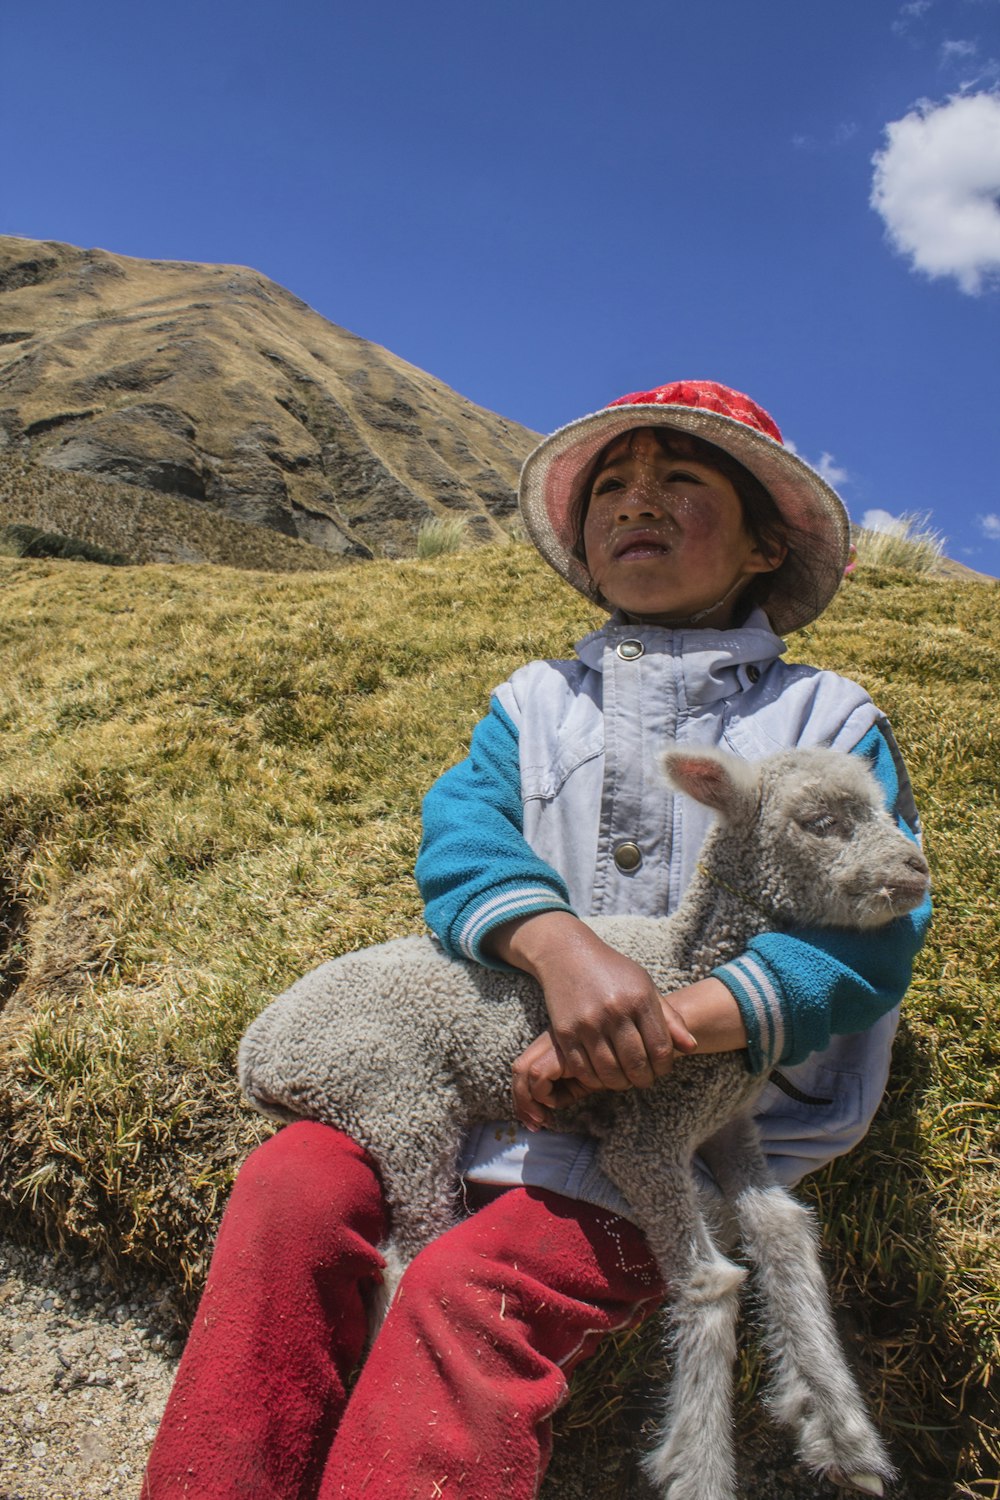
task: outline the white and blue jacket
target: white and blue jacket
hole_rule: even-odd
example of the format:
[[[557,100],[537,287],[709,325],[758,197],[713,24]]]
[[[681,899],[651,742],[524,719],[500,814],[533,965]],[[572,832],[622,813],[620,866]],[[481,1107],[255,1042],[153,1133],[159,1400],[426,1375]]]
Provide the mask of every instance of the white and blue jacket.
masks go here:
[[[489,932],[514,917],[559,908],[583,916],[627,913],[662,916],[675,910],[691,876],[712,814],[695,802],[671,795],[657,765],[661,751],[670,743],[723,747],[750,761],[793,746],[827,746],[862,755],[869,762],[902,826],[918,837],[918,822],[909,782],[888,724],[860,686],[835,674],[781,661],[785,647],[759,609],[742,626],[723,631],[673,630],[630,623],[618,616],[578,644],[576,660],[531,662],[495,691],[489,715],[475,728],[468,758],[439,778],[424,801],[424,835],[416,870],[429,925],[449,952],[499,967],[482,949]],[[763,934],[742,955],[714,971],[737,999],[748,1036],[748,1067],[773,1074],[756,1106],[763,1144],[777,1178],[788,1183],[854,1146],[866,1131],[884,1090],[899,1007],[929,918],[929,904],[873,933],[819,930]],[[628,1208],[595,1164],[596,1142],[585,1136],[525,1131],[500,1121],[473,1133],[461,1166],[469,1179],[539,1185],[622,1212]],[[641,858],[616,862],[616,849],[637,844]]]

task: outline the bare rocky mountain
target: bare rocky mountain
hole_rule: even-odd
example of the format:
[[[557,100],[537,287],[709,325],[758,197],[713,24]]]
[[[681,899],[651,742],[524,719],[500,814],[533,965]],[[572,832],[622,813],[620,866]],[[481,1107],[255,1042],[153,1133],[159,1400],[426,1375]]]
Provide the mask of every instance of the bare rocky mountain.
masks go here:
[[[160,560],[189,560],[206,555],[204,546],[178,536],[178,518],[207,514],[277,532],[330,554],[359,557],[412,552],[418,528],[428,516],[462,515],[473,538],[490,539],[513,514],[519,466],[536,438],[527,430],[477,406],[388,351],[332,324],[283,287],[244,267],[139,259],[52,242],[0,236],[0,449],[50,479],[82,475],[114,483],[117,507],[169,496],[171,510]],[[99,535],[101,506],[94,506],[91,540],[117,542]]]

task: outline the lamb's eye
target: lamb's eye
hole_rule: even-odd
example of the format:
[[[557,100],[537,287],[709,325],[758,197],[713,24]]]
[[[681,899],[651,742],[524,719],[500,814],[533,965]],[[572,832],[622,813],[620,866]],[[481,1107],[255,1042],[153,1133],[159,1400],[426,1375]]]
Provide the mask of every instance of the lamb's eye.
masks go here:
[[[818,836],[823,836],[835,831],[838,826],[838,821],[832,813],[824,812],[802,820],[800,825],[805,831]]]

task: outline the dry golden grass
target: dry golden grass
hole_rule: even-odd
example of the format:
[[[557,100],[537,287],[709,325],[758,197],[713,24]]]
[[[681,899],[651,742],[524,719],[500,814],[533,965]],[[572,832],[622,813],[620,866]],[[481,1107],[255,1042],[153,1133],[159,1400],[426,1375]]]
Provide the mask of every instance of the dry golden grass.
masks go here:
[[[30,525],[120,552],[133,563],[168,562],[206,562],[253,570],[328,571],[345,565],[340,556],[265,526],[237,520],[211,506],[128,485],[45,468],[22,451],[0,452],[0,526]]]
[[[334,573],[256,574],[217,568],[118,568],[0,558],[4,621],[0,683],[0,921],[7,932],[0,983],[9,1000],[0,1025],[0,1214],[23,1231],[171,1277],[194,1293],[226,1189],[242,1156],[267,1127],[240,1105],[232,1074],[233,1049],[249,1018],[292,977],[335,953],[414,929],[421,917],[412,877],[420,795],[440,768],[460,757],[492,686],[530,656],[563,655],[598,616],[554,580],[524,544],[417,561],[375,563]],[[793,639],[794,655],[854,675],[889,712],[914,777],[936,883],[936,920],[910,995],[888,1096],[866,1144],[802,1188],[820,1210],[837,1297],[852,1322],[859,1367],[912,1494],[923,1500],[1000,1496],[998,1188],[1000,758],[995,728],[1000,632],[1000,588],[867,570],[850,581],[823,620]],[[636,1390],[659,1357],[652,1328],[607,1351],[582,1371],[560,1425],[567,1440],[555,1475],[594,1470],[607,1494],[631,1494],[624,1455],[646,1411]],[[747,1356],[742,1442],[753,1453],[774,1447],[748,1400],[759,1372]]]
[[[909,573],[922,575],[934,573],[942,562],[945,540],[940,532],[931,526],[929,512],[914,512],[900,515],[890,530],[874,530],[857,527],[853,532],[858,564],[861,568],[901,569]]]
[[[433,516],[422,522],[418,531],[416,545],[416,556],[424,560],[460,550],[467,541],[468,526],[465,518],[460,516],[443,517]]]

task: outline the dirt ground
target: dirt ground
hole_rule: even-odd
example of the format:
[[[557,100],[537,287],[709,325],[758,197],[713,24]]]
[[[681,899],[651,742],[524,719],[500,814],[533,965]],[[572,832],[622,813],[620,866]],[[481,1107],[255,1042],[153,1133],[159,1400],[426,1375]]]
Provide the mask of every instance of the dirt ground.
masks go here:
[[[167,1397],[181,1346],[168,1340],[172,1310],[157,1296],[116,1292],[94,1268],[81,1268],[0,1239],[0,1500],[91,1500],[115,1494],[126,1500],[137,1500],[146,1456]]]

